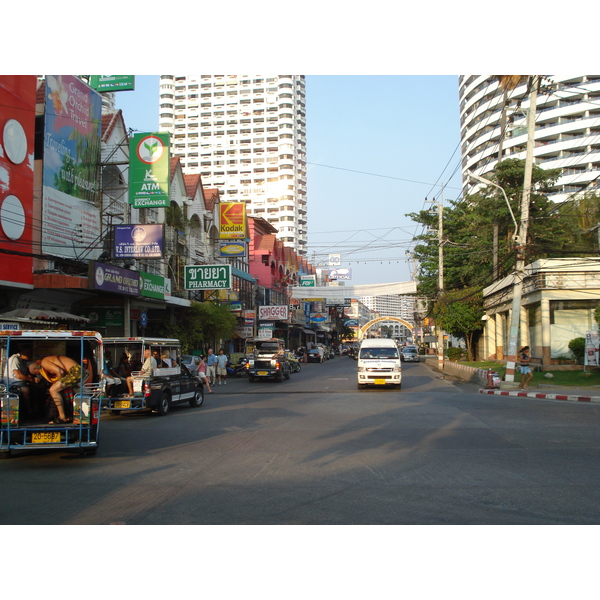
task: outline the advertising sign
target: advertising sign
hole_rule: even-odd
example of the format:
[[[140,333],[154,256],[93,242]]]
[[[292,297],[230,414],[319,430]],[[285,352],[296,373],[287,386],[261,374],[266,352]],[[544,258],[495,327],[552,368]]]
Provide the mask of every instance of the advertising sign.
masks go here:
[[[129,202],[134,208],[165,207],[170,206],[169,191],[170,138],[168,133],[143,133],[134,135],[130,141],[130,165]]]
[[[236,334],[241,338],[249,338],[253,336],[253,327],[249,326],[238,326],[235,330]]]
[[[334,280],[352,280],[352,270],[348,268],[339,268],[337,269],[333,269],[329,270],[329,274],[328,275],[329,279]]]
[[[100,290],[104,291],[137,296],[140,295],[140,276],[138,272],[133,271],[95,261],[91,261],[89,268],[89,285],[90,289]]]
[[[32,228],[33,222],[34,136],[35,131],[36,75],[1,75],[0,80],[0,168],[0,251],[19,249],[23,255],[2,252],[0,264],[0,283],[11,285],[18,284],[22,287],[33,288]]]
[[[132,258],[140,259],[147,258],[162,258],[164,250],[164,224],[146,224],[140,225],[128,224],[114,226],[114,257],[119,259]]]
[[[288,319],[289,305],[274,306],[258,306],[258,320],[277,320],[284,321]]]
[[[299,278],[299,283],[301,287],[316,287],[316,276],[314,275],[301,275]]]
[[[310,321],[314,323],[318,323],[323,322],[327,320],[327,316],[321,313],[312,313],[311,311],[310,316]]]
[[[171,282],[170,281],[161,276],[140,271],[139,273],[140,277],[140,296],[154,298],[163,300],[166,294],[167,282]]]
[[[75,76],[46,76],[45,95],[45,126],[43,138],[43,199],[41,225],[42,229],[42,251],[50,255],[81,260],[98,257],[101,251],[97,244],[100,234],[100,212],[97,207],[100,191],[100,157],[102,101],[100,95]]]
[[[220,239],[229,239],[246,238],[246,204],[243,202],[236,202],[234,203],[221,203],[219,207],[219,235]]]
[[[124,312],[122,308],[110,308],[96,307],[88,312],[85,316],[90,319],[90,325],[96,327],[123,326],[124,324]]]
[[[186,290],[207,290],[232,289],[231,265],[193,265],[191,266],[185,266],[185,283],[184,285]]]
[[[599,361],[600,339],[598,331],[587,331],[585,339],[585,357],[584,364],[588,366],[599,366]]]
[[[233,256],[240,257],[245,256],[245,252],[246,248],[244,242],[220,242],[220,256]]]
[[[90,75],[90,86],[99,92],[123,91],[128,90],[135,90],[135,75]]]

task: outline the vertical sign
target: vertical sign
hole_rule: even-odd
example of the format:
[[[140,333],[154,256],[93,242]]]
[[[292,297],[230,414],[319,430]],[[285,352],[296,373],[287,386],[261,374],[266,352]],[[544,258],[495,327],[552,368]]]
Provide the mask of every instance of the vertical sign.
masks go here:
[[[162,207],[168,207],[170,203],[169,194],[169,185],[170,139],[168,133],[143,133],[134,135],[130,142],[130,164],[129,203],[135,208]]]
[[[32,230],[33,221],[34,139],[36,91],[36,77],[32,75],[2,75],[0,79],[0,158],[0,250],[7,251],[0,254],[0,282],[10,285],[21,284],[20,287],[33,287]]]
[[[243,202],[238,202],[234,203],[221,203],[219,207],[219,231],[220,239],[229,239],[246,238],[246,229],[245,225],[246,221],[246,204]]]

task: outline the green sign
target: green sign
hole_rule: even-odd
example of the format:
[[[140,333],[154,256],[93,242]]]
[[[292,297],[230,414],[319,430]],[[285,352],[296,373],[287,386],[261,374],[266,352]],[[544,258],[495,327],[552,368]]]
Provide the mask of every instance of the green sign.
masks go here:
[[[299,280],[301,288],[302,287],[316,287],[316,279],[314,275],[308,275],[304,276],[300,276]]]
[[[135,90],[135,75],[90,75],[90,87],[100,92],[120,91],[129,90]]]
[[[140,271],[140,296],[141,296],[159,299],[164,299],[165,295],[170,289],[170,280],[160,276]]]
[[[209,290],[232,289],[231,265],[226,265],[201,265],[185,266],[185,290]]]
[[[97,307],[91,309],[86,315],[90,320],[90,326],[102,327],[117,326],[124,326],[124,313],[122,308],[109,308]]]
[[[142,133],[134,135],[130,141],[130,162],[129,203],[135,208],[166,207],[170,206],[169,191],[169,177],[170,143],[169,133]]]

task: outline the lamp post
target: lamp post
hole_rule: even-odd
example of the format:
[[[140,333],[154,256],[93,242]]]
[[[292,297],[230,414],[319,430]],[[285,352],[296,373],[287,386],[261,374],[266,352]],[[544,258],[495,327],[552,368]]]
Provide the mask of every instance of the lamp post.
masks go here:
[[[499,185],[490,180],[475,174],[469,172],[469,178],[473,179],[485,184],[495,187],[501,191],[503,195],[510,213],[515,229],[515,240],[516,242],[518,231],[518,225],[506,194],[504,189]]]

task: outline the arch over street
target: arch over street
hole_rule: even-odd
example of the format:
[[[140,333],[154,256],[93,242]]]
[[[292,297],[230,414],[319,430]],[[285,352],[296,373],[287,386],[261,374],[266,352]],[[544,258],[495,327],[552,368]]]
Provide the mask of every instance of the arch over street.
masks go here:
[[[367,330],[374,325],[381,322],[388,321],[395,321],[400,323],[406,327],[412,332],[414,328],[414,325],[401,318],[397,317],[387,316],[379,317],[368,322],[364,325],[358,330],[358,341],[362,340]]]

